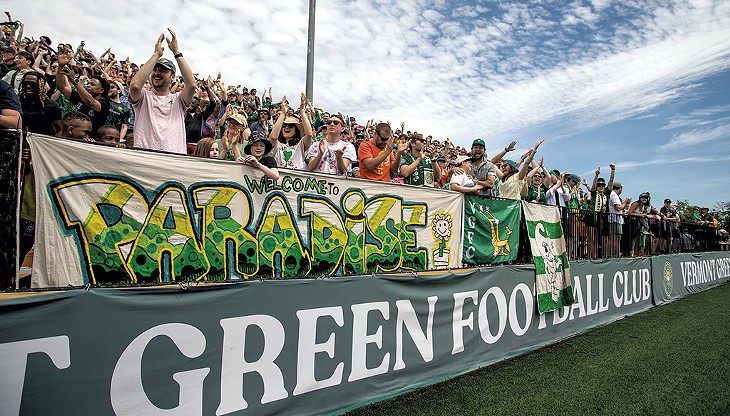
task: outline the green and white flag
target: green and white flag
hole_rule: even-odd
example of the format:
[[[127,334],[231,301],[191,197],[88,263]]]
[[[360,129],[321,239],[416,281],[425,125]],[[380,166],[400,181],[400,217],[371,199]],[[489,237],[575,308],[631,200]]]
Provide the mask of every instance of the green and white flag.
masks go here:
[[[517,256],[519,242],[520,200],[502,200],[490,199],[474,195],[465,194],[464,215],[463,263],[470,265],[496,264],[503,262],[515,260]]]
[[[522,201],[526,225],[536,271],[536,291],[539,314],[560,308],[574,303],[573,292],[570,279],[570,268],[566,251],[564,234],[562,229],[558,207],[530,203]]]

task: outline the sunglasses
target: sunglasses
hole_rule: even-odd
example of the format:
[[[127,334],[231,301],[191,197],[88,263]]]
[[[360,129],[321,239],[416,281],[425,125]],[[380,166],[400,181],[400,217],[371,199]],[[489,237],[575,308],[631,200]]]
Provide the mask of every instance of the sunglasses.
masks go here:
[[[283,126],[283,128],[294,128],[295,126],[294,124],[290,124],[284,123]]]
[[[327,125],[339,125],[342,123],[338,120],[328,120],[327,123]]]

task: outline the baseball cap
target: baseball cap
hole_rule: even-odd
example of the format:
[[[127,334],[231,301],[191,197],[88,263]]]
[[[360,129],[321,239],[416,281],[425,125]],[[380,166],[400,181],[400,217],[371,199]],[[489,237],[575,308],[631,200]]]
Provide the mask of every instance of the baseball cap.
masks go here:
[[[472,146],[479,146],[486,147],[484,140],[478,138],[473,141]]]
[[[162,67],[171,71],[174,73],[176,72],[176,67],[174,63],[170,60],[166,58],[159,58],[156,63],[155,66],[162,66]]]
[[[458,157],[454,160],[454,164],[457,165],[464,162],[464,161],[472,159],[469,156],[463,155]]]
[[[226,118],[226,120],[233,120],[245,127],[249,126],[246,120],[241,114],[236,113],[232,115],[231,115]]]
[[[664,203],[670,203],[672,202],[671,199],[668,198],[664,200]]]

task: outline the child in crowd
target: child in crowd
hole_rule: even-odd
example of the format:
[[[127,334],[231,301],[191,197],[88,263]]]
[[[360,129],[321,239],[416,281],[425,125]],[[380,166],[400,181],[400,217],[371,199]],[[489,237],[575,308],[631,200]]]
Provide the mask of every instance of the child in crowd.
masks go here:
[[[276,162],[272,157],[266,155],[272,150],[272,144],[262,132],[257,131],[252,134],[249,143],[245,146],[244,151],[245,155],[241,155],[237,147],[233,148],[237,161],[247,164],[262,171],[265,175],[274,180],[278,180],[279,174]]]
[[[471,174],[472,168],[471,158],[468,156],[459,156],[455,161],[455,166],[463,170],[458,173],[454,173],[451,178],[449,184],[449,189],[465,193],[478,193],[482,188],[482,186],[475,183]]]
[[[198,141],[193,155],[201,157],[219,159],[219,151],[218,142],[214,138],[210,137],[205,137]]]

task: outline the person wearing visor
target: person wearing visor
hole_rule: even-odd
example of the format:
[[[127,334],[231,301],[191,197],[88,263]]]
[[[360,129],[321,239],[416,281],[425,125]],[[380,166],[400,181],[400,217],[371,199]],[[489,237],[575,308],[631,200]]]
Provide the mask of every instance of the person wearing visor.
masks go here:
[[[166,37],[162,33],[157,40],[153,54],[132,79],[129,90],[129,100],[135,112],[134,139],[135,147],[183,154],[187,153],[185,125],[184,119],[186,110],[190,105],[196,89],[196,81],[192,71],[188,65],[179,49],[177,38],[172,30],[168,29],[171,37],[166,39],[168,46],[180,68],[184,83],[182,91],[175,93],[171,93],[171,87],[176,71],[175,62],[163,57],[164,49],[162,42]],[[148,79],[151,84],[151,91],[143,88]]]
[[[281,100],[282,110],[278,115],[277,119],[269,135],[269,139],[272,145],[271,155],[279,166],[291,169],[306,170],[306,164],[305,157],[312,143],[312,138],[313,134],[310,121],[306,109],[307,99],[304,93],[300,93],[299,113],[302,118],[302,122],[295,116],[287,116],[288,102],[285,95]]]
[[[449,184],[449,189],[465,193],[478,193],[483,186],[476,184],[471,174],[472,160],[469,156],[458,156],[455,160],[455,166],[462,169],[463,173],[454,173],[451,178]]]

